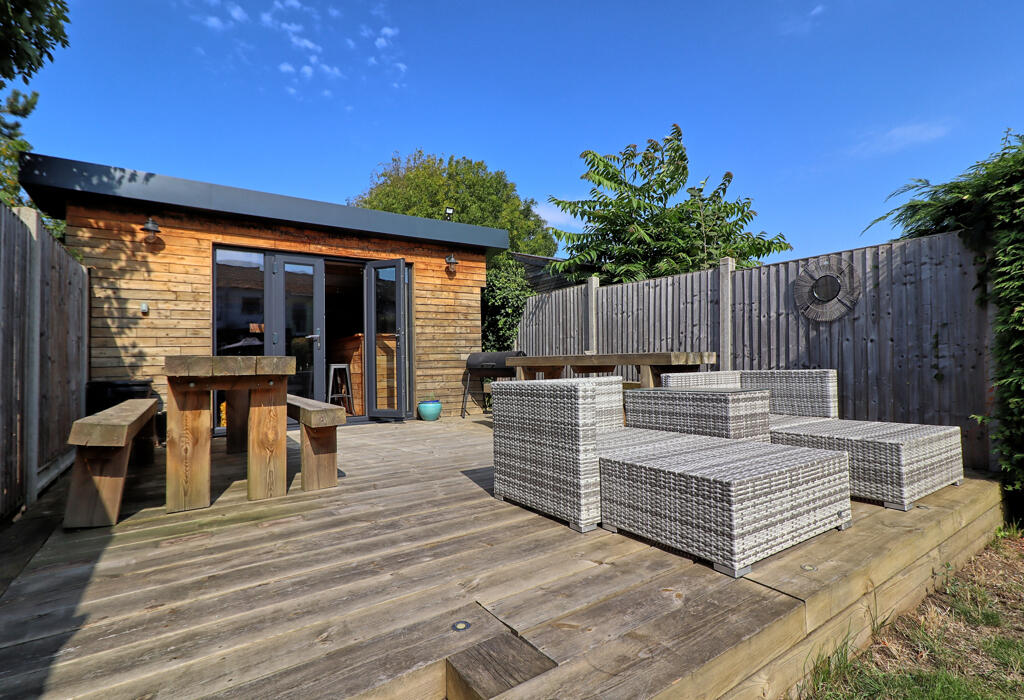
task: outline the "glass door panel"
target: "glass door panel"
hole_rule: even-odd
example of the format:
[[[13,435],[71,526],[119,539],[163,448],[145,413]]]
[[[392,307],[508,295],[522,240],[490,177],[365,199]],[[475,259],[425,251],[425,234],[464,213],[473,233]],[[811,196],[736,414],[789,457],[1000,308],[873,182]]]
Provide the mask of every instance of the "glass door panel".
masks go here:
[[[404,259],[368,263],[366,267],[365,314],[367,328],[365,349],[367,416],[374,417],[403,418],[406,412],[407,345],[404,337],[406,324],[406,280]]]
[[[294,356],[296,360],[296,373],[288,379],[288,392],[296,395],[323,400],[325,392],[323,335],[324,321],[324,272],[322,259],[274,254],[272,266],[272,294],[268,323],[271,340],[269,354]]]

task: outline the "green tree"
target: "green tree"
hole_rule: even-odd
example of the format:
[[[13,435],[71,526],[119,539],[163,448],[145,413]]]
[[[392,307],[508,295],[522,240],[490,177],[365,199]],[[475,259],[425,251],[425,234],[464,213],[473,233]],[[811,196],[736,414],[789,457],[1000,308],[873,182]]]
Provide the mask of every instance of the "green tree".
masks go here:
[[[493,258],[488,266],[486,284],[482,294],[483,338],[482,346],[484,351],[504,351],[513,349],[516,339],[519,325],[527,299],[533,295],[533,291],[525,279],[525,270],[522,264],[509,255],[500,255]]]
[[[740,268],[755,266],[760,258],[792,248],[781,233],[775,236],[745,231],[756,215],[749,197],[730,201],[725,196],[734,176],[728,172],[711,192],[706,191],[707,180],[687,189],[688,199],[675,201],[689,178],[689,164],[679,125],[673,125],[669,134],[661,142],[651,139],[642,151],[633,143],[616,155],[601,155],[589,149],[580,154],[588,169],[580,178],[592,184],[589,199],[573,201],[549,197],[551,203],[585,223],[584,233],[555,231],[555,236],[567,245],[568,260],[552,263],[550,268],[576,282],[597,273],[604,283],[627,282],[706,269],[726,255],[735,258]]]
[[[957,232],[967,247],[978,254],[981,301],[996,304],[993,337],[995,401],[992,414],[978,417],[982,422],[991,422],[995,453],[1005,474],[1007,489],[1020,492],[1024,487],[1024,135],[1007,131],[999,151],[972,166],[956,179],[938,185],[919,178],[897,190],[890,197],[913,193],[915,197],[872,222],[869,227],[887,218],[903,229],[903,237],[917,237],[944,232]]]
[[[65,0],[0,0],[0,88],[5,87],[9,81],[19,77],[26,83],[45,63],[53,58],[52,52],[58,45],[67,47],[68,41],[64,26],[68,21],[68,8]],[[28,117],[35,108],[38,100],[38,92],[26,94],[13,89],[0,107],[0,201],[9,206],[26,205],[18,179],[19,155],[32,148],[24,138],[20,120]],[[63,222],[45,218],[47,225],[58,233],[63,233]]]
[[[68,21],[68,7],[65,0],[3,0],[0,4],[0,71],[0,89],[8,82],[20,76],[25,84],[45,63],[53,58],[52,52],[58,45],[66,47],[69,43],[64,26]]]
[[[558,246],[544,221],[534,210],[536,200],[520,197],[515,186],[503,171],[490,171],[483,161],[426,154],[420,149],[403,159],[397,152],[389,163],[373,174],[369,189],[350,202],[356,206],[435,219],[444,219],[446,206],[454,209],[452,221],[504,229],[509,232],[510,250],[544,256],[553,255]]]

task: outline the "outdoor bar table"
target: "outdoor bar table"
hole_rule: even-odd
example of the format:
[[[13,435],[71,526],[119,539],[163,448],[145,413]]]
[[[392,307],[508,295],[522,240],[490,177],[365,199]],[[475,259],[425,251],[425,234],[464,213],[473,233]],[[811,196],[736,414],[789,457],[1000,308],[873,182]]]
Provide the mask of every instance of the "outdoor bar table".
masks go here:
[[[542,372],[547,379],[561,378],[566,367],[579,374],[604,373],[613,372],[616,366],[633,365],[639,367],[641,388],[659,387],[661,374],[675,372],[696,372],[700,365],[717,364],[717,354],[713,352],[654,352],[646,353],[591,354],[511,357],[506,360],[506,365],[516,367],[518,379],[535,379],[538,372]]]
[[[227,397],[228,452],[248,451],[247,466],[248,499],[253,501],[282,495],[286,492],[287,466],[286,462],[287,378],[295,373],[295,358],[288,356],[251,356],[245,357],[180,356],[166,358],[165,369],[168,382],[166,481],[166,511],[174,512],[210,507],[210,476],[211,392],[225,389]]]

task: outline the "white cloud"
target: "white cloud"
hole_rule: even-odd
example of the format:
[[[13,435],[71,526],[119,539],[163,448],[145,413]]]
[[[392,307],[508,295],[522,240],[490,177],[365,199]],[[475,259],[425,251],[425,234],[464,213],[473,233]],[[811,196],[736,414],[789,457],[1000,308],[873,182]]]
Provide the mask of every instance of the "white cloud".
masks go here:
[[[849,151],[851,155],[862,157],[882,155],[899,151],[918,145],[938,140],[943,138],[950,133],[951,129],[948,125],[936,122],[923,122],[896,126],[885,131],[878,131],[867,134],[861,141],[853,146]]]
[[[377,59],[373,56],[371,56],[367,58],[367,64],[372,66],[378,64],[378,63]]]
[[[283,73],[290,74],[295,72],[295,69],[293,65],[287,62],[282,62],[278,67],[279,71]]]
[[[373,30],[365,24],[361,24],[359,28],[360,35],[364,38],[371,38],[375,36]]]
[[[196,46],[194,48],[195,53],[200,56],[204,57],[207,55],[205,50],[202,47]]]
[[[216,16],[208,15],[210,16],[205,16],[195,17],[194,19],[204,26],[215,31],[223,31],[227,29],[232,25],[228,22],[226,22]]]
[[[407,65],[401,62],[398,62],[394,64],[395,66],[400,72],[405,73],[407,70]]]
[[[285,89],[286,92],[291,95],[296,95],[297,91],[294,87],[290,86],[286,86]]]
[[[321,92],[322,96],[329,98],[333,96],[333,95],[332,91],[328,89],[325,89]]]
[[[351,105],[346,105],[345,110],[345,111],[350,113],[354,111],[354,107]]]
[[[304,65],[300,70],[300,72],[304,78],[309,79],[313,76],[313,68],[308,65]]]
[[[332,78],[336,78],[343,77],[341,70],[337,67],[321,63],[319,66],[324,73]]]
[[[389,44],[388,40],[383,37],[377,37],[374,43],[377,48],[380,49],[386,48]]]
[[[239,22],[248,21],[248,15],[243,8],[236,4],[230,2],[227,6],[228,12],[235,21]]]
[[[584,226],[582,222],[561,210],[552,204],[545,202],[541,202],[534,207],[534,211],[538,214],[546,221],[548,225],[561,230],[565,230],[573,232],[579,232],[583,230]]]
[[[278,25],[283,31],[295,34],[302,32],[303,28],[302,24],[292,23],[287,23],[283,22]]]
[[[399,28],[385,26],[381,28],[380,32],[381,36],[390,38],[396,36],[399,32]]]
[[[260,17],[261,22],[264,26],[272,28],[276,26],[276,22],[273,18],[272,12],[261,12]]]
[[[302,3],[297,0],[284,0],[283,6],[287,8],[298,9],[303,9]],[[275,2],[275,5],[279,4]]]
[[[333,6],[328,6],[328,12],[329,16],[333,18],[337,18],[341,16],[341,11],[337,9],[337,8]]]
[[[289,37],[293,46],[300,49],[318,52],[322,52],[322,47],[308,39],[294,34],[290,34]]]
[[[349,49],[353,49],[356,47],[356,43],[350,38],[345,38],[346,45],[347,45]]]
[[[825,6],[819,4],[814,7],[808,15],[812,17],[820,15],[825,10]]]
[[[219,6],[220,2],[220,0],[206,0],[207,4],[214,7]]]

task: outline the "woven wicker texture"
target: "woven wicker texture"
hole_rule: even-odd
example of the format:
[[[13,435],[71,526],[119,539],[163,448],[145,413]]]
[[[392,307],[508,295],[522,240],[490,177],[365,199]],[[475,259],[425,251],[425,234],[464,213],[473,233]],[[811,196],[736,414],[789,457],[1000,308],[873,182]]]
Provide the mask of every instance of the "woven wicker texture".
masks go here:
[[[771,430],[780,429],[825,420],[830,420],[829,418],[802,416],[796,416],[777,414],[769,414],[769,422]]]
[[[960,431],[959,427],[873,422],[832,419],[772,429],[772,443],[848,452],[850,460],[851,494],[856,497],[909,507],[915,500],[963,478],[963,468]]]
[[[781,446],[689,435],[654,445],[603,450],[600,460],[603,523],[648,538],[736,571],[825,531],[851,522],[848,458],[844,453],[790,448]]]
[[[788,415],[838,418],[838,407],[839,403],[837,374],[835,370],[823,369],[821,370],[779,370],[751,371],[745,370],[740,372],[741,386],[745,388],[770,390],[771,395],[771,413]]]
[[[596,525],[601,520],[598,456],[598,436],[625,430],[623,424],[621,377],[590,378],[528,381],[501,381],[492,383],[494,434],[494,494],[564,520],[577,527]]]
[[[662,386],[677,388],[723,388],[766,389],[770,391],[770,412],[776,414],[833,418],[838,417],[838,383],[836,370],[828,369],[816,370],[759,370],[721,371],[690,373],[671,373],[662,375]]]
[[[747,390],[715,387],[711,388],[663,388],[630,390],[625,392],[626,425],[630,427],[678,432],[736,439],[770,441],[769,426],[769,392],[765,390]]]
[[[709,372],[669,373],[661,374],[662,387],[669,388],[682,388],[695,389],[710,388],[741,389],[740,371],[711,371]]]

